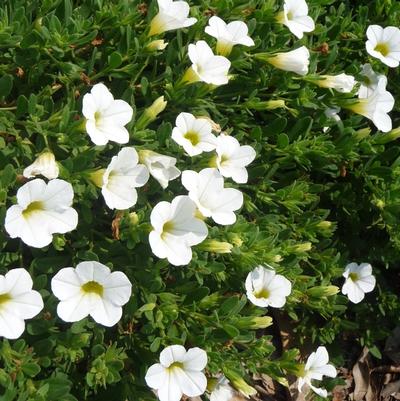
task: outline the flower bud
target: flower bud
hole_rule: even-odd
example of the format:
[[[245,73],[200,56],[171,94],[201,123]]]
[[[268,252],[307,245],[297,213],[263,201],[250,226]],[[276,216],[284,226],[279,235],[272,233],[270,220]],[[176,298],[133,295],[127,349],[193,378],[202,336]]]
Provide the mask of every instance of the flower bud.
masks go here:
[[[326,230],[332,227],[332,222],[324,220],[324,221],[319,222],[317,225],[318,228],[324,230]]]
[[[167,47],[168,43],[161,39],[159,40],[155,40],[146,45],[146,50],[150,51],[151,52],[163,50]]]
[[[128,216],[130,224],[133,226],[137,225],[139,222],[139,218],[136,212],[130,212]]]
[[[54,179],[58,177],[59,173],[59,168],[56,161],[53,152],[47,151],[37,157],[37,159],[29,166],[25,168],[23,172],[23,176],[27,178],[32,178],[38,175],[42,175],[48,179]]]
[[[151,106],[145,109],[143,113],[138,120],[135,125],[138,130],[146,128],[151,122],[155,120],[160,113],[166,108],[167,103],[168,102],[164,100],[164,96],[160,96],[155,100]]]
[[[242,377],[236,372],[225,368],[224,371],[225,376],[229,379],[235,389],[237,390],[246,397],[250,398],[249,397],[257,394],[257,390],[246,383]]]
[[[89,177],[90,179],[97,187],[102,188],[103,184],[103,176],[106,170],[104,169],[100,169],[90,173]]]
[[[336,286],[317,286],[311,288],[307,290],[307,295],[311,297],[317,298],[321,298],[335,295],[339,292],[339,288]]]
[[[294,253],[303,253],[311,250],[312,246],[311,242],[306,242],[304,243],[295,245],[292,250],[293,250]]]
[[[209,239],[202,242],[199,246],[200,249],[204,251],[212,252],[220,254],[231,253],[231,251],[233,247],[233,245],[227,242],[218,241],[218,240]],[[204,215],[203,218],[204,220]]]
[[[241,317],[236,320],[234,324],[237,328],[242,329],[260,329],[268,327],[272,325],[273,324],[272,319],[271,317],[267,316],[259,316],[261,317],[253,316],[244,316],[246,317]]]
[[[395,129],[394,129],[389,132],[385,134],[381,134],[375,135],[374,139],[374,143],[379,144],[385,144],[389,142],[393,141],[399,138],[400,136],[400,127],[399,127]]]

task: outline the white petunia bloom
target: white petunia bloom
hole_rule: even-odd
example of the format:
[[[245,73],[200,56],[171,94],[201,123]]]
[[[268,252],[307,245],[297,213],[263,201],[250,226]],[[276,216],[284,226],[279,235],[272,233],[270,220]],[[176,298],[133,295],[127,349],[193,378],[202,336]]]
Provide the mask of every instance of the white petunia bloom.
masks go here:
[[[304,46],[289,52],[277,53],[271,56],[267,57],[266,61],[275,67],[279,69],[295,73],[302,76],[306,75],[308,72],[310,54],[308,49]]]
[[[136,150],[130,147],[123,147],[117,155],[113,157],[102,178],[103,183],[102,188],[102,194],[108,207],[112,209],[117,209],[121,210],[128,209],[136,204],[137,200],[137,192],[135,188],[140,187],[146,184],[149,178],[149,174],[148,170],[144,165],[138,164],[139,159]]]
[[[197,19],[189,16],[190,9],[189,4],[185,1],[161,0],[157,0],[159,8],[159,13],[151,20],[150,27],[149,36],[160,34],[167,31],[188,27],[196,23]]]
[[[177,117],[172,133],[172,139],[178,144],[183,147],[189,156],[195,156],[204,152],[208,152],[214,150],[216,146],[216,138],[214,134],[212,134],[212,128],[210,122],[203,118],[196,118],[191,114],[182,112]]]
[[[222,375],[219,379],[214,389],[213,390],[210,395],[210,401],[232,401],[234,396],[236,392],[229,383],[229,381],[226,377]]]
[[[95,145],[105,145],[109,141],[113,141],[122,144],[129,142],[129,133],[125,127],[132,119],[133,109],[128,103],[123,100],[115,100],[112,94],[104,84],[100,83],[93,86],[90,93],[85,94],[83,98],[83,103],[82,112],[86,120],[86,131]]]
[[[254,42],[248,35],[248,27],[243,21],[234,21],[227,24],[220,18],[216,16],[212,16],[209,20],[208,25],[205,29],[205,32],[211,36],[217,39],[216,52],[223,56],[228,56],[230,53],[234,45],[240,44],[246,46],[254,46]]]
[[[10,271],[4,275],[0,275],[0,336],[10,339],[16,339],[21,336],[25,329],[25,324],[24,320],[32,318],[38,314],[43,308],[43,301],[40,293],[32,289],[33,283],[28,271],[22,268],[17,268]]]
[[[71,207],[74,195],[72,186],[68,182],[58,179],[51,180],[47,183],[41,179],[35,179],[21,186],[17,192],[17,204],[10,207],[7,211],[5,222],[5,228],[11,238],[19,237],[26,244],[33,247],[40,248],[50,244],[52,241],[53,234],[58,233],[64,234],[75,229],[78,222],[78,213]]]
[[[399,66],[400,60],[400,29],[393,26],[383,28],[377,25],[370,25],[367,30],[367,34],[366,51],[372,56],[378,59],[388,66],[394,68]]]
[[[266,268],[262,266],[258,266],[252,271],[248,275],[245,282],[246,294],[249,300],[255,305],[262,307],[266,307],[270,306],[276,308],[282,307],[286,302],[286,298],[291,292],[292,286],[289,280],[283,276],[278,274],[270,267]]]
[[[384,75],[378,74],[372,69],[371,65],[367,63],[363,65],[361,73],[364,77],[364,79],[361,83],[358,93],[358,98],[366,98],[370,96],[376,89],[380,80],[383,80],[385,83],[381,84],[386,90],[387,81],[387,77]]]
[[[183,186],[188,190],[189,197],[194,201],[202,215],[206,217],[211,217],[217,224],[228,225],[235,223],[236,219],[235,211],[242,207],[243,203],[243,195],[239,190],[232,188],[224,188],[224,179],[217,169],[211,168],[202,169],[199,173],[191,170],[184,171],[181,178]]]
[[[386,79],[381,79],[378,83],[378,85],[376,89],[368,98],[360,99],[353,104],[344,107],[356,113],[364,116],[371,120],[377,128],[383,132],[389,132],[392,128],[392,121],[388,113],[393,109],[395,101],[393,97],[386,89]]]
[[[360,302],[364,299],[366,293],[372,292],[376,284],[376,280],[372,273],[372,266],[367,263],[362,263],[359,265],[355,263],[351,263],[346,266],[343,276],[346,280],[342,288],[342,293],[348,297],[350,301],[356,304]]]
[[[193,44],[189,44],[188,51],[189,57],[192,63],[192,65],[186,72],[181,82],[189,83],[201,81],[209,84],[218,85],[228,84],[229,79],[228,74],[231,64],[229,60],[222,56],[218,56],[214,55],[213,51],[205,41],[201,40]]]
[[[128,302],[131,295],[131,283],[125,274],[119,271],[111,272],[107,266],[95,261],[86,261],[78,264],[75,268],[69,267],[61,269],[53,278],[51,282],[52,293],[61,301],[57,307],[57,313],[60,318],[67,322],[74,322],[79,321],[90,315],[96,322],[105,326],[110,327],[114,325],[121,319],[122,313],[122,306]]]
[[[23,172],[23,176],[27,178],[32,178],[38,175],[41,175],[48,179],[54,179],[58,177],[59,173],[59,168],[56,161],[53,152],[47,151],[37,157],[37,158],[32,164],[25,168]]]
[[[304,32],[312,32],[315,28],[315,24],[312,18],[308,14],[308,6],[305,0],[285,0],[284,4],[284,8],[282,12],[278,14],[277,21],[287,26],[290,31],[299,39],[303,38]]]
[[[139,158],[140,162],[146,166],[152,176],[159,182],[163,189],[167,188],[170,180],[176,179],[180,174],[180,170],[175,167],[177,160],[173,157],[162,155],[150,150],[139,150]]]
[[[330,364],[328,364],[329,360],[329,356],[325,346],[321,346],[308,357],[306,364],[302,368],[301,372],[299,372],[298,387],[298,391],[302,393],[303,386],[306,384],[316,393],[322,397],[327,397],[327,391],[324,389],[318,388],[312,385],[311,380],[322,380],[324,375],[330,377],[334,378],[337,374],[336,370],[334,366]]]
[[[205,392],[207,385],[207,379],[203,372],[207,364],[207,355],[205,351],[197,347],[191,348],[187,351],[182,345],[172,345],[164,349],[160,354],[160,362],[153,365],[149,368],[146,374],[145,379],[148,386],[156,391],[160,401],[180,401],[183,395],[190,397],[196,397],[201,395]]]
[[[149,235],[149,240],[152,251],[156,256],[162,259],[167,258],[170,263],[176,266],[185,265],[189,264],[192,258],[192,252],[191,247],[200,243],[208,236],[208,230],[206,224],[201,220],[195,216],[196,212],[196,204],[187,196],[176,196],[171,203],[163,201],[158,203],[153,209],[151,213],[150,219],[153,230]]]
[[[220,134],[217,138],[217,142],[216,151],[217,155],[216,162],[218,169],[222,176],[233,179],[237,183],[247,183],[248,179],[248,173],[246,167],[248,165],[256,158],[256,152],[252,147],[248,145],[241,146],[237,139],[231,136],[223,134]]]
[[[353,89],[356,82],[353,76],[342,73],[338,75],[334,76],[325,75],[321,75],[318,80],[314,81],[319,87],[326,88],[331,88],[336,90],[342,93],[350,93]]]

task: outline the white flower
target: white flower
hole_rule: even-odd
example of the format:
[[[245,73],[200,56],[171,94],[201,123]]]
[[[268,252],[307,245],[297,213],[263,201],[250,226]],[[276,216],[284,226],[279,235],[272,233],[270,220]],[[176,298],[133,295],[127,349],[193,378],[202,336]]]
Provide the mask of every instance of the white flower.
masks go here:
[[[383,28],[377,25],[370,25],[367,30],[367,34],[366,51],[372,56],[380,60],[389,67],[398,67],[400,62],[400,29],[393,26]]]
[[[232,224],[237,220],[234,211],[239,209],[243,203],[243,195],[239,190],[232,188],[224,188],[224,179],[217,169],[211,168],[202,169],[199,173],[191,170],[184,171],[181,178],[183,186],[189,191],[188,195],[196,204],[201,214],[206,217],[211,217],[217,224],[228,225]]]
[[[346,278],[342,288],[342,293],[348,297],[350,301],[356,304],[360,302],[364,299],[366,293],[372,292],[376,284],[376,280],[372,273],[372,268],[371,264],[363,263],[359,265],[355,263],[351,263],[346,266],[343,276]]]
[[[217,155],[216,162],[218,169],[222,176],[233,179],[237,183],[247,183],[248,179],[248,174],[246,168],[256,157],[256,152],[251,146],[247,145],[241,146],[235,137],[223,134],[220,134],[217,138],[217,142],[216,151]]]
[[[61,269],[53,278],[51,282],[52,293],[61,301],[57,307],[57,313],[60,318],[67,322],[75,322],[81,320],[89,315],[98,323],[108,327],[115,325],[121,319],[122,313],[122,306],[128,302],[131,295],[131,289],[132,285],[127,277],[123,272],[117,271],[111,273],[108,267],[96,261],[86,261],[78,264],[75,268],[69,267]]]
[[[206,377],[202,371],[207,366],[207,355],[205,351],[197,347],[191,348],[187,351],[180,345],[172,345],[164,349],[160,354],[160,362],[151,366],[146,373],[145,379],[148,386],[156,390],[160,401],[180,401],[183,395],[190,397],[194,397],[202,395],[205,391],[207,386],[207,381]]]
[[[32,178],[38,175],[42,175],[48,179],[54,179],[58,177],[59,173],[59,168],[56,162],[54,154],[52,152],[46,151],[37,157],[37,158],[32,164],[25,168],[23,172],[23,176],[27,178]]]
[[[361,74],[364,76],[364,80],[361,83],[358,93],[358,98],[366,98],[370,96],[376,89],[380,80],[383,80],[385,83],[381,84],[386,90],[387,81],[387,77],[384,75],[374,73],[376,72],[372,68],[370,64],[367,63],[362,66],[362,70]]]
[[[332,119],[337,122],[341,120],[340,116],[337,114],[339,113],[341,109],[338,107],[333,107],[331,108],[327,108],[324,112],[325,116],[330,119]]]
[[[18,204],[10,207],[7,211],[5,222],[5,228],[9,235],[13,238],[19,237],[26,244],[33,247],[41,248],[51,243],[53,234],[58,233],[64,234],[75,229],[78,222],[78,213],[71,207],[74,195],[72,186],[68,182],[58,179],[50,180],[47,184],[41,179],[34,179],[21,187],[17,192],[17,200]]]
[[[114,100],[114,97],[104,84],[100,83],[93,86],[90,93],[85,94],[83,98],[83,103],[82,112],[86,119],[86,130],[94,144],[99,145],[104,145],[111,141],[123,144],[129,142],[129,134],[127,130],[124,126],[131,121],[133,113],[133,109],[128,103],[123,100]]]
[[[327,351],[325,347],[321,346],[308,357],[306,364],[300,373],[298,383],[298,389],[300,393],[304,385],[306,384],[316,393],[322,397],[327,397],[327,391],[324,389],[318,388],[312,385],[311,380],[322,380],[324,375],[330,377],[336,377],[337,372],[334,366],[330,364],[328,364],[329,360],[329,356]]]
[[[286,297],[290,295],[292,286],[289,280],[288,280],[283,276],[278,274],[270,267],[266,268],[262,266],[258,266],[252,271],[248,275],[245,283],[247,298],[254,304],[261,307],[267,307],[269,306],[279,308],[283,306],[286,302]]]
[[[189,44],[188,50],[189,58],[193,64],[186,72],[181,81],[188,83],[202,81],[209,84],[220,85],[227,84],[229,80],[228,73],[231,64],[229,60],[222,56],[218,56],[214,55],[212,50],[206,42],[201,40],[193,44]]]
[[[153,230],[149,235],[149,240],[152,251],[156,256],[162,259],[167,258],[170,263],[176,266],[185,265],[191,262],[192,256],[192,252],[191,247],[200,243],[207,237],[208,231],[206,224],[201,220],[195,217],[196,209],[195,203],[187,196],[176,196],[171,203],[163,201],[158,203],[153,209],[151,213],[150,219]]]
[[[392,128],[392,121],[388,113],[393,109],[395,101],[393,97],[386,89],[386,79],[381,79],[378,83],[377,87],[368,98],[360,99],[353,104],[343,107],[345,107],[356,113],[364,116],[371,120],[378,129],[384,132],[389,132]]]
[[[236,392],[235,391],[230,385],[228,380],[225,376],[221,376],[218,381],[210,396],[210,401],[233,401],[233,398]]]
[[[323,88],[332,88],[342,93],[350,93],[353,89],[356,82],[353,76],[342,73],[343,74],[335,75],[337,76],[321,75],[315,82],[317,85]]]
[[[189,156],[193,156],[201,154],[203,152],[208,152],[214,150],[216,146],[216,138],[214,134],[212,134],[212,128],[210,122],[203,118],[195,118],[191,113],[180,113],[177,117],[172,133],[172,139],[178,144],[182,146]]]
[[[144,164],[148,169],[151,175],[159,182],[163,189],[167,188],[170,180],[176,179],[180,174],[180,170],[174,166],[177,161],[175,158],[157,153],[150,150],[139,150],[139,156],[140,162]]]
[[[32,290],[33,282],[28,272],[22,268],[17,268],[10,271],[4,275],[0,275],[0,336],[10,339],[16,339],[21,336],[25,329],[25,324],[24,320],[32,318],[38,314],[43,308],[43,301],[39,292]]]
[[[304,46],[289,52],[277,53],[267,58],[266,60],[275,67],[282,70],[293,72],[300,75],[305,76],[308,72],[309,61],[310,55],[309,50]]]
[[[312,18],[308,16],[308,6],[305,0],[285,0],[284,5],[284,11],[278,14],[277,21],[287,26],[292,33],[298,38],[301,39],[304,32],[312,32],[315,28],[315,24]]]
[[[205,28],[205,32],[211,36],[217,39],[217,43],[216,50],[218,54],[225,56],[229,55],[234,45],[240,44],[246,46],[254,46],[254,42],[248,35],[248,27],[243,21],[234,21],[227,24],[220,18],[216,16],[212,16],[209,20],[209,25]]]
[[[172,30],[188,27],[196,23],[198,19],[194,18],[188,18],[190,10],[189,4],[185,1],[161,0],[157,0],[159,8],[159,13],[151,20],[150,27],[149,36],[156,35],[167,31]]]
[[[127,209],[135,205],[137,201],[137,192],[135,188],[145,185],[149,178],[149,173],[147,169],[144,165],[138,164],[138,155],[135,149],[130,147],[123,147],[117,155],[113,157],[102,178],[103,183],[102,188],[102,194],[108,207],[112,209],[117,209],[122,210]]]

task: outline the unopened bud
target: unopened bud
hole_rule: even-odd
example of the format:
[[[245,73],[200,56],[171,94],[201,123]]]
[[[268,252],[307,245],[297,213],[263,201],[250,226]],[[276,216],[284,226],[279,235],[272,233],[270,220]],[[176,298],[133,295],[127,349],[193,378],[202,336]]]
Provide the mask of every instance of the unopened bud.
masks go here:
[[[376,135],[375,135],[374,139],[374,143],[379,144],[385,144],[389,142],[393,141],[399,138],[400,136],[400,127],[394,129],[387,133],[386,134],[384,133]]]
[[[339,292],[339,288],[336,286],[317,286],[311,288],[307,290],[307,295],[311,297],[317,298],[321,298],[335,295]]]
[[[293,252],[296,253],[301,253],[306,252],[311,250],[312,246],[311,242],[306,242],[304,243],[295,245],[293,248]]]
[[[212,252],[220,254],[231,253],[231,251],[233,247],[233,245],[227,242],[218,241],[218,240],[209,239],[202,242],[199,246],[200,249],[204,251]]]
[[[236,320],[234,324],[240,329],[260,329],[268,327],[272,325],[273,324],[272,319],[271,317],[267,316],[253,317],[255,316],[248,316],[244,317],[241,317]]]
[[[167,47],[168,43],[161,39],[159,40],[155,40],[151,42],[146,46],[146,50],[150,51],[151,52],[163,50]]]
[[[161,96],[155,100],[151,106],[145,109],[143,113],[140,117],[135,125],[138,130],[146,128],[151,122],[155,120],[160,113],[166,108],[167,103],[168,102],[164,100],[164,96]]]
[[[139,221],[139,218],[136,212],[131,212],[130,214],[129,212],[129,216],[128,214],[130,224],[133,226],[137,225]]]
[[[232,371],[233,370],[224,369],[224,373],[227,378],[228,378],[235,389],[237,390],[246,397],[250,398],[249,397],[257,394],[257,390],[246,383],[242,377],[236,372]]]

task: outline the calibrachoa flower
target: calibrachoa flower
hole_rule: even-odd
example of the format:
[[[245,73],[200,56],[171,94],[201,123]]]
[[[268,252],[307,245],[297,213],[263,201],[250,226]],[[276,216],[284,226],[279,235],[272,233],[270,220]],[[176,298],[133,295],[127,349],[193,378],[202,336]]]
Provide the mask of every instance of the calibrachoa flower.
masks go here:
[[[189,45],[188,50],[189,58],[193,64],[186,72],[181,82],[188,83],[202,81],[209,84],[218,85],[227,84],[229,80],[228,73],[231,64],[228,59],[222,56],[218,56],[214,55],[213,51],[205,41],[200,40],[194,44]]]
[[[215,387],[212,391],[210,395],[210,401],[231,401],[233,398],[235,394],[235,390],[230,386],[228,379],[224,376],[222,375],[219,379]]]
[[[128,103],[123,100],[115,100],[112,94],[104,84],[100,83],[93,86],[90,93],[85,94],[83,98],[83,103],[82,112],[86,120],[86,130],[94,144],[99,145],[104,145],[111,141],[123,144],[129,142],[129,134],[125,126],[131,121],[133,113],[133,109]]]
[[[102,194],[108,207],[112,209],[117,209],[122,210],[127,209],[135,205],[137,201],[137,192],[135,188],[145,185],[149,178],[149,174],[148,170],[144,165],[138,164],[139,159],[136,150],[130,147],[126,147],[121,149],[117,156],[113,157],[102,177]]]
[[[355,263],[351,263],[346,266],[343,276],[346,280],[342,288],[342,293],[348,297],[351,302],[356,303],[361,302],[364,298],[366,293],[372,292],[376,284],[376,280],[372,273],[372,266],[367,263],[362,263],[359,265]]]
[[[153,365],[149,368],[146,374],[145,379],[148,386],[157,391],[158,398],[162,401],[180,401],[183,395],[190,397],[194,397],[202,395],[205,391],[207,386],[207,379],[202,370],[207,366],[207,355],[205,351],[197,347],[191,348],[187,351],[182,345],[173,345],[164,349],[160,354],[160,362]]]
[[[308,70],[310,54],[308,49],[304,46],[299,48],[292,51],[274,54],[262,59],[264,59],[275,67],[279,69],[295,73],[303,76],[307,74]]]
[[[5,222],[5,229],[12,238],[20,237],[23,242],[32,247],[41,248],[51,243],[53,234],[58,233],[64,234],[75,229],[78,222],[78,213],[71,207],[74,195],[72,186],[68,182],[58,179],[51,180],[47,183],[41,179],[34,179],[21,187],[17,192],[17,205],[11,206],[7,211]]]
[[[157,0],[159,8],[159,13],[151,20],[150,27],[149,36],[160,34],[167,31],[172,30],[188,27],[196,23],[198,19],[189,16],[190,8],[187,2],[185,1],[161,0]]]
[[[380,80],[385,82],[380,84],[386,89],[387,81],[387,77],[384,75],[378,74],[372,69],[371,65],[367,63],[363,65],[361,73],[364,77],[364,79],[361,83],[358,93],[358,98],[366,98],[370,96],[376,89]]]
[[[308,6],[305,0],[285,0],[284,4],[283,11],[278,14],[277,21],[287,26],[292,33],[298,38],[301,39],[304,32],[312,32],[315,28],[315,24],[312,18],[308,14]]]
[[[178,115],[172,133],[172,139],[178,144],[182,146],[189,156],[193,156],[201,154],[203,152],[208,152],[214,150],[216,146],[216,138],[214,134],[212,134],[212,128],[210,122],[203,118],[195,118],[192,114],[183,112]]]
[[[278,274],[270,267],[266,268],[262,266],[258,266],[248,274],[245,284],[247,296],[250,301],[254,304],[261,307],[267,307],[269,306],[279,308],[283,306],[286,302],[286,297],[290,295],[292,286],[289,280],[288,280],[283,276]]]
[[[153,209],[151,213],[150,219],[153,230],[149,235],[149,240],[152,251],[156,256],[162,259],[167,258],[170,263],[176,266],[189,264],[192,258],[192,252],[191,247],[200,243],[207,237],[208,231],[206,224],[201,220],[195,216],[196,212],[196,204],[187,196],[176,196],[171,203],[163,201],[158,203]]]
[[[234,45],[240,44],[246,46],[254,46],[254,42],[248,35],[248,27],[243,21],[234,21],[227,24],[220,18],[216,16],[212,16],[209,20],[209,25],[205,28],[205,32],[211,36],[217,39],[216,52],[221,55],[225,56],[229,55]]]
[[[51,282],[52,293],[61,301],[57,307],[57,313],[60,318],[67,322],[76,322],[90,315],[96,322],[105,326],[110,327],[114,325],[121,319],[122,313],[122,306],[128,302],[131,295],[131,283],[125,274],[119,271],[111,272],[107,266],[95,261],[86,261],[78,264],[75,268],[69,267],[61,269],[53,278]]]
[[[10,339],[15,339],[21,336],[25,329],[25,324],[24,320],[32,318],[38,314],[43,308],[43,301],[40,293],[32,289],[33,283],[28,271],[22,268],[17,268],[10,271],[4,275],[0,275],[0,336]]]
[[[319,87],[326,88],[331,88],[336,90],[342,93],[350,93],[353,89],[356,82],[353,76],[342,73],[338,75],[334,76],[325,75],[321,75],[318,80],[314,81]]]
[[[218,169],[222,176],[233,179],[236,183],[247,183],[248,179],[248,175],[246,167],[248,165],[256,158],[256,152],[252,147],[248,145],[241,146],[235,137],[223,134],[221,134],[217,137],[216,150],[217,155],[216,162]]]
[[[392,128],[392,121],[388,113],[393,109],[395,101],[393,97],[386,89],[386,80],[381,79],[378,83],[377,89],[367,98],[361,99],[350,105],[342,106],[356,113],[364,116],[371,120],[378,129],[384,132],[389,132]]]
[[[38,175],[41,175],[48,179],[54,179],[58,177],[59,173],[59,168],[56,162],[54,154],[52,152],[46,151],[37,157],[37,158],[32,164],[25,168],[23,172],[23,176],[27,178],[32,178]]]
[[[228,225],[233,224],[236,220],[236,216],[234,212],[242,206],[243,202],[243,195],[239,190],[232,188],[224,188],[224,179],[217,169],[211,168],[202,169],[199,173],[191,170],[184,171],[181,178],[183,186],[188,190],[189,197],[194,201],[202,215],[206,217],[211,217],[217,224]]]
[[[400,29],[393,26],[383,28],[377,25],[370,25],[367,30],[367,36],[366,49],[369,54],[374,57],[377,58],[389,67],[398,67],[400,62]]]
[[[334,366],[330,364],[328,364],[329,360],[329,356],[327,351],[325,347],[321,346],[317,348],[316,352],[314,352],[309,356],[305,365],[301,367],[300,371],[298,374],[299,378],[298,383],[298,388],[299,392],[302,392],[303,386],[306,384],[316,393],[322,397],[327,397],[327,391],[324,389],[318,388],[312,385],[312,380],[322,380],[324,375],[330,377],[334,378],[337,374],[336,370]]]
[[[175,167],[177,160],[172,157],[160,154],[150,150],[139,150],[139,158],[140,162],[146,166],[152,176],[159,182],[163,189],[167,188],[170,180],[176,179],[180,174],[180,170]]]

